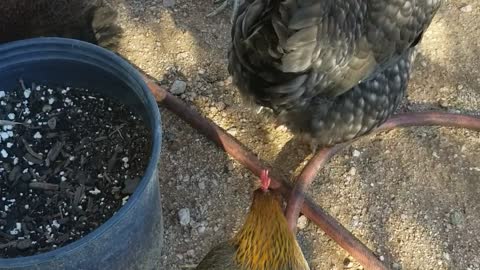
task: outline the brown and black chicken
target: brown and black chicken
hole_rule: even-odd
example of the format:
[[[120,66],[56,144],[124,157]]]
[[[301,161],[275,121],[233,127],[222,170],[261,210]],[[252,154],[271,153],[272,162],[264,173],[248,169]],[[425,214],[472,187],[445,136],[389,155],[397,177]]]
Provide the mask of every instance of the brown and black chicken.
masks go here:
[[[60,37],[77,39],[92,43],[110,49],[115,49],[117,45],[122,32],[121,28],[116,24],[117,12],[108,4],[102,0],[2,0],[0,3],[0,43],[36,37]]]
[[[278,119],[295,133],[307,137],[314,146],[327,146],[347,141],[367,133],[387,120],[397,108],[406,92],[416,47],[440,6],[441,0],[247,0],[239,7],[232,29],[232,46],[229,52],[229,71],[242,95],[255,104],[272,109]]]
[[[260,180],[261,184],[260,188],[254,191],[253,199],[251,207],[243,226],[237,234],[230,240],[222,243],[212,249],[197,266],[195,270],[308,270],[310,269],[296,240],[294,233],[289,230],[281,205],[281,196],[275,191],[269,190],[270,180],[268,176],[268,171],[263,171]]]

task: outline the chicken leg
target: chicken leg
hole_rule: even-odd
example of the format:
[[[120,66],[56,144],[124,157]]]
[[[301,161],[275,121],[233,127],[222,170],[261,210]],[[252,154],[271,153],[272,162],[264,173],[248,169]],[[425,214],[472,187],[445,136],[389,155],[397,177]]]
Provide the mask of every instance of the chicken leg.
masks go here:
[[[231,22],[233,23],[235,16],[241,3],[241,0],[223,0],[223,3],[217,8],[210,13],[205,16],[208,17],[212,17],[217,15],[221,12],[226,9],[229,4],[232,3],[233,5],[233,10],[231,16]],[[222,0],[215,0],[214,3],[216,4],[222,2]]]

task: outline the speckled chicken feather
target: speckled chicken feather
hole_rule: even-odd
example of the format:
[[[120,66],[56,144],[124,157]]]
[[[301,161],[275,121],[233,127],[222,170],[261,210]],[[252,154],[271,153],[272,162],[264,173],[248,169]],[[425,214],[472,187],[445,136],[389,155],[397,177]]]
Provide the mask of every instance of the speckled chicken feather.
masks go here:
[[[122,30],[116,23],[117,13],[108,3],[103,0],[2,0],[0,3],[0,43],[29,38],[38,37],[62,37],[78,39],[96,44],[111,49],[115,49],[121,36]]]
[[[232,28],[232,46],[229,52],[229,71],[243,96],[262,106],[271,108],[287,126],[297,133],[309,136],[319,145],[329,145],[349,140],[364,134],[385,121],[395,110],[402,98],[407,87],[415,48],[443,0],[247,0],[239,9]]]

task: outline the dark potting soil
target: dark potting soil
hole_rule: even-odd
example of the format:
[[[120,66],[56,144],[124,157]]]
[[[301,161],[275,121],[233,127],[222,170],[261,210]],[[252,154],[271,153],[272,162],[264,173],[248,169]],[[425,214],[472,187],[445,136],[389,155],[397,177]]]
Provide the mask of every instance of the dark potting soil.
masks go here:
[[[42,86],[27,86],[20,80],[19,88],[12,91],[0,91],[0,258],[8,258],[32,255],[52,250],[79,239],[93,230],[110,218],[127,200],[136,187],[146,167],[150,153],[150,135],[143,122],[126,107],[112,100],[85,89],[79,89]]]

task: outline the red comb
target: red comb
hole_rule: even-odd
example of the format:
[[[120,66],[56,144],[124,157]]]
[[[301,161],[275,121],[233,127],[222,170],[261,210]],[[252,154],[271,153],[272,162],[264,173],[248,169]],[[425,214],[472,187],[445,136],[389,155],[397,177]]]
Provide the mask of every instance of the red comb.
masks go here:
[[[263,191],[267,191],[270,185],[271,180],[268,175],[269,173],[269,171],[267,170],[262,170],[261,173],[260,178],[261,184],[261,188]]]

